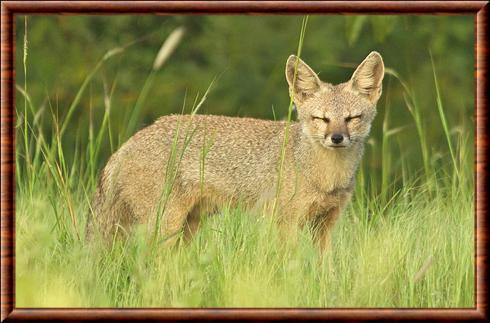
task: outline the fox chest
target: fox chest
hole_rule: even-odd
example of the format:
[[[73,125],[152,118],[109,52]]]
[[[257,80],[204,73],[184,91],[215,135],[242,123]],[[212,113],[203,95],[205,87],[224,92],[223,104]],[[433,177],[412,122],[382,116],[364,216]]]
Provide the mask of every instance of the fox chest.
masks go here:
[[[303,199],[304,202],[301,208],[303,211],[303,219],[307,221],[315,220],[321,218],[329,217],[332,213],[332,211],[342,211],[342,210],[350,200],[352,195],[352,187],[340,188],[327,193],[316,191],[307,193],[307,197]]]

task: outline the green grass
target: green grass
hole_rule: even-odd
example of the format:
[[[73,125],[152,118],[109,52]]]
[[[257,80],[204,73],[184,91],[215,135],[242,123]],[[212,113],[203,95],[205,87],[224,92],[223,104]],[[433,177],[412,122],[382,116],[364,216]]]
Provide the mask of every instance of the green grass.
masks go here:
[[[465,125],[450,126],[445,118],[443,92],[438,83],[435,64],[433,66],[437,108],[446,145],[435,151],[426,137],[427,129],[421,117],[423,107],[417,104],[416,95],[395,71],[388,70],[391,85],[385,89],[386,100],[378,104],[384,107],[382,138],[376,138],[381,147],[367,145],[365,157],[359,171],[354,199],[335,228],[331,249],[323,257],[314,246],[310,232],[304,229],[297,244],[284,243],[270,218],[239,208],[223,208],[214,216],[207,218],[195,239],[169,250],[156,243],[142,227],[137,227],[127,240],[116,240],[107,247],[96,241],[88,243],[84,240],[84,230],[101,163],[101,143],[106,140],[116,147],[112,138],[125,138],[125,133],[113,133],[111,126],[111,98],[115,95],[114,86],[104,86],[105,112],[100,124],[90,121],[88,137],[73,127],[73,113],[98,71],[115,53],[124,54],[124,49],[115,49],[108,52],[88,75],[63,118],[58,116],[58,108],[51,104],[45,109],[34,106],[26,88],[18,87],[18,94],[24,97],[23,106],[17,106],[16,211],[16,307],[473,307],[475,303],[474,268],[474,200],[472,143]],[[414,139],[419,141],[420,151],[414,152],[420,156],[423,168],[419,169],[406,163],[397,140],[402,128],[390,128],[390,117],[399,107],[390,107],[390,87],[396,82],[401,85],[408,109],[413,117],[405,126],[414,128]],[[79,140],[72,156],[67,156],[63,134],[74,130]],[[379,157],[383,171],[373,168],[367,161]],[[209,88],[201,100],[196,99],[192,109],[194,114],[205,100]],[[47,131],[42,126],[44,118],[55,126]],[[28,57],[25,45],[24,61]],[[141,97],[136,105],[143,105]]]
[[[331,252],[322,259],[313,244],[309,233],[305,230],[297,246],[286,245],[279,238],[275,228],[268,219],[237,209],[224,209],[206,221],[195,239],[172,250],[156,247],[148,243],[144,230],[140,228],[129,241],[118,241],[109,249],[75,240],[65,241],[57,232],[51,204],[40,192],[33,201],[20,196],[17,206],[17,306],[40,307],[78,306],[153,307],[376,307],[470,307],[474,305],[473,204],[471,195],[447,196],[447,192],[439,192],[434,196],[412,192],[408,188],[403,190],[382,214],[374,202],[363,208],[352,206],[344,215],[335,230]],[[429,258],[433,260],[426,271],[420,271]],[[80,197],[78,214],[84,210],[84,200]]]

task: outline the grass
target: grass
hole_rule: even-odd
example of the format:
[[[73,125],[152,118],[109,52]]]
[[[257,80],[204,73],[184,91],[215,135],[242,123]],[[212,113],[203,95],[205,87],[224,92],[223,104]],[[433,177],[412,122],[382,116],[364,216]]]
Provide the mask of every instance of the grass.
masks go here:
[[[24,97],[24,106],[17,106],[16,211],[16,307],[473,307],[475,303],[474,250],[474,204],[472,144],[465,131],[453,131],[446,118],[434,62],[433,69],[438,112],[447,144],[440,159],[431,158],[431,152],[416,95],[395,71],[387,70],[391,80],[401,84],[418,138],[423,169],[414,169],[397,156],[399,128],[390,128],[390,112],[389,89],[392,84],[386,89],[385,114],[377,117],[383,118],[382,149],[368,144],[365,159],[359,170],[354,199],[335,228],[331,250],[322,257],[313,244],[310,231],[304,229],[296,246],[283,242],[270,218],[239,208],[222,208],[217,215],[206,219],[196,238],[173,249],[166,249],[151,241],[142,227],[137,227],[128,240],[116,240],[107,248],[96,242],[85,243],[84,230],[100,163],[101,142],[115,136],[124,138],[125,134],[113,134],[111,127],[111,101],[115,87],[105,86],[105,113],[99,127],[90,122],[88,138],[80,137],[72,156],[67,156],[64,138],[65,131],[71,131],[73,113],[98,70],[115,54],[124,54],[124,46],[107,52],[87,76],[64,118],[58,116],[57,107],[50,106],[48,110],[33,106],[26,87],[18,87],[18,93]],[[381,159],[384,172],[380,175],[365,162],[373,157]],[[209,88],[201,100],[196,99],[192,109],[194,114],[205,101]],[[44,119],[50,119],[54,126],[48,133],[41,127]],[[24,50],[24,66],[27,59],[27,32]],[[141,107],[146,93],[135,103]],[[307,25],[303,22],[301,42]],[[178,162],[179,152],[175,151],[174,159]],[[207,150],[203,147],[203,164]],[[136,120],[140,117],[135,114],[130,119]]]
[[[470,307],[474,305],[473,217],[472,199],[470,195],[452,196],[449,200],[443,191],[434,197],[412,192],[414,188],[403,190],[382,214],[379,206],[373,202],[366,208],[358,208],[359,200],[344,215],[336,228],[331,252],[322,260],[313,244],[309,232],[305,231],[296,247],[286,245],[279,239],[275,228],[267,218],[259,217],[240,209],[222,209],[217,216],[208,219],[196,239],[173,250],[157,248],[149,244],[143,230],[139,230],[128,242],[118,241],[108,250],[72,239],[69,243],[56,234],[52,205],[39,194],[33,201],[20,197],[17,210],[17,306],[42,307],[76,306],[153,307],[357,307]],[[82,214],[85,202],[80,198],[77,211]],[[433,259],[427,270],[422,270],[427,259]]]

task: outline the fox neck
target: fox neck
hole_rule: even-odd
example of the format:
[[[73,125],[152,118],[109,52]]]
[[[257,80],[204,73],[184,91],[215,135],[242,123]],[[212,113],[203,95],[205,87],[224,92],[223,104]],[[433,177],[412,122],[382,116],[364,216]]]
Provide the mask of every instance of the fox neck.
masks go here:
[[[295,146],[295,159],[304,180],[312,184],[319,189],[327,193],[340,189],[347,189],[353,186],[356,171],[363,153],[363,143],[353,143],[350,147],[341,149],[328,149],[308,139],[301,131],[298,135],[300,139]]]

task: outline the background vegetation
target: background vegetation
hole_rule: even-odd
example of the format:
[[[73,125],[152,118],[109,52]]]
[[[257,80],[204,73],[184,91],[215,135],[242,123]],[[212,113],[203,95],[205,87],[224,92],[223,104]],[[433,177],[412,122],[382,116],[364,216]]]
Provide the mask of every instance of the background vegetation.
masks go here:
[[[202,95],[213,84],[199,113],[278,119],[286,117],[289,103],[283,67],[288,56],[297,50],[302,17],[246,16],[159,17],[155,16],[29,16],[16,19],[17,203],[16,215],[17,247],[17,306],[331,306],[462,307],[474,305],[473,214],[473,131],[474,127],[473,64],[473,18],[461,16],[310,16],[301,56],[325,81],[336,83],[347,81],[356,65],[373,49],[382,53],[387,69],[383,95],[378,105],[378,114],[359,174],[354,200],[335,232],[332,253],[319,258],[306,231],[299,246],[290,249],[277,240],[275,229],[267,220],[240,209],[225,209],[204,224],[203,230],[193,242],[171,252],[148,244],[142,232],[125,242],[115,242],[109,250],[83,242],[84,224],[98,174],[112,152],[135,131],[161,115],[181,112],[183,101]],[[160,66],[154,67],[155,58],[167,35],[181,26],[186,30],[174,53]]]

